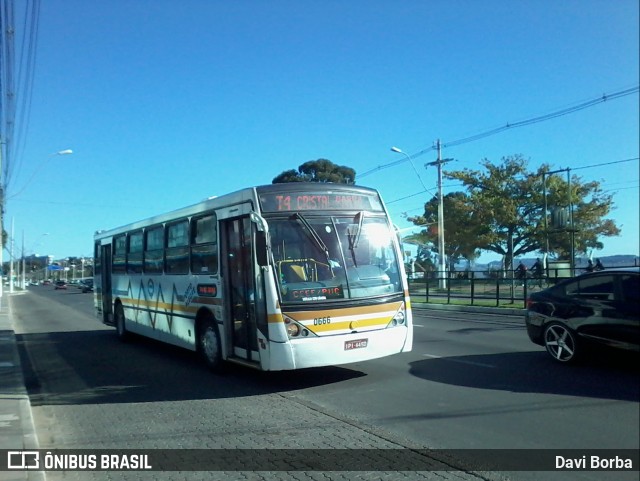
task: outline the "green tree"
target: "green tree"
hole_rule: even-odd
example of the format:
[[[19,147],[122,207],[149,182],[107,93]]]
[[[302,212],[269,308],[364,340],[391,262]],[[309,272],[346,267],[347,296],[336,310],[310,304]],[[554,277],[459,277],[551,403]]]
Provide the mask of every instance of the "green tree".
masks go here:
[[[574,250],[576,254],[587,254],[593,250],[601,250],[604,246],[600,238],[620,235],[621,230],[613,220],[605,218],[613,208],[613,196],[602,191],[600,183],[594,181],[583,183],[581,178],[573,175],[570,182],[565,181],[561,176],[553,175],[547,178],[547,204],[552,208],[564,209],[568,214],[570,208],[569,196],[572,204],[573,231],[570,224],[571,217],[567,214],[565,225],[554,225],[552,216],[548,221],[548,230],[549,250],[557,257],[561,259],[569,258],[571,250],[571,241],[573,233]]]
[[[443,196],[445,242],[445,253],[449,261],[450,268],[463,258],[471,262],[480,255],[479,245],[483,239],[488,239],[489,229],[482,218],[481,211],[475,211],[469,195],[462,192],[455,192]],[[438,197],[433,197],[424,206],[424,215],[413,217],[407,219],[417,225],[429,226],[417,235],[422,243],[433,245],[433,250],[437,252],[438,239],[439,235],[437,223],[438,211]]]
[[[527,170],[527,161],[520,154],[503,158],[501,164],[495,165],[485,158],[481,163],[486,171],[467,169],[459,171],[444,172],[447,178],[462,181],[467,191],[466,201],[468,212],[477,213],[477,218],[470,224],[460,223],[447,227],[448,210],[445,203],[445,241],[456,238],[455,229],[470,229],[478,234],[476,248],[497,253],[509,259],[545,249],[548,235],[550,254],[558,258],[566,258],[570,252],[571,236],[567,229],[544,229],[545,219],[543,178],[546,182],[548,208],[566,208],[571,204],[573,209],[575,253],[585,252],[589,249],[603,247],[598,237],[619,235],[620,231],[613,220],[603,218],[612,210],[613,196],[603,193],[598,182],[583,183],[580,177],[572,176],[570,184],[557,175],[546,175],[551,170],[546,163],[533,172]],[[480,225],[484,225],[485,230],[475,231]]]
[[[308,161],[299,166],[297,171],[294,169],[284,171],[273,179],[272,184],[294,182],[328,182],[348,184],[355,184],[356,171],[348,166],[339,166],[326,159],[319,159],[312,161]]]

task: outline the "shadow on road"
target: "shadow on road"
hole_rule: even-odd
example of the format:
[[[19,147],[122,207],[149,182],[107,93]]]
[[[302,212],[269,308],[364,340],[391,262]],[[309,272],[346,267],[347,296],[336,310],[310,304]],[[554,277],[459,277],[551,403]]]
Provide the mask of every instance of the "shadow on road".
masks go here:
[[[365,375],[358,371],[336,367],[331,367],[279,372],[261,372],[230,364],[223,375],[212,374],[203,364],[194,352],[138,337],[125,344],[116,338],[114,330],[27,334],[17,335],[20,356],[32,406],[75,404],[148,402],[244,397],[291,391],[321,385],[335,383]]]
[[[636,353],[618,352],[594,352],[594,357],[575,365],[565,365],[554,362],[545,351],[536,351],[426,359],[410,363],[410,373],[416,377],[435,382],[475,388],[527,393],[539,393],[640,402],[640,392],[638,360],[640,356]]]

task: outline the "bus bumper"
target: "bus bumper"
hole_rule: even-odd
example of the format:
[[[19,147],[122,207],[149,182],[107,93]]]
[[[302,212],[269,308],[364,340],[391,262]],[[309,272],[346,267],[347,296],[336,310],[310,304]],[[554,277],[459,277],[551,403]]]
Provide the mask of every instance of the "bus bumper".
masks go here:
[[[403,352],[409,352],[412,348],[412,342],[411,329],[405,326],[397,326],[392,328],[341,335],[293,339],[288,343],[271,342],[270,363],[270,370],[286,370],[345,364],[365,361]]]

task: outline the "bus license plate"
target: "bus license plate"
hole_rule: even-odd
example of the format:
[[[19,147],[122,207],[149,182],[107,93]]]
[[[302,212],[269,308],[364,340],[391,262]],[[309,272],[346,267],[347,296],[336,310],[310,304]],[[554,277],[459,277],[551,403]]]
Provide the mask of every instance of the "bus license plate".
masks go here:
[[[361,348],[365,348],[367,347],[368,339],[361,339],[357,340],[345,341],[345,345],[344,350],[351,350]]]

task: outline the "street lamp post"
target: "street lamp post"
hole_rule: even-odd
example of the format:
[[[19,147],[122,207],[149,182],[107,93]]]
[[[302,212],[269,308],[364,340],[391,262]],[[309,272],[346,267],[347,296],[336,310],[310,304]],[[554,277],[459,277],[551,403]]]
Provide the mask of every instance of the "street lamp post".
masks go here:
[[[27,284],[26,279],[26,253],[24,243],[24,232],[23,230],[22,239],[22,289],[26,289]],[[33,247],[29,250],[33,253],[35,249],[41,242],[42,238],[49,235],[49,233],[43,233],[33,245]]]
[[[573,277],[575,274],[575,237],[576,231],[574,223],[573,210],[573,202],[571,188],[571,181],[570,168],[566,168],[543,173],[543,189],[545,216],[544,220],[545,232],[545,249],[547,254],[549,250],[548,224],[547,217],[547,200],[546,177],[556,173],[565,172],[567,173],[567,192],[568,218],[570,241],[570,250],[569,254],[570,268],[570,272]]]
[[[68,155],[74,152],[70,149],[61,150],[49,155],[35,170],[24,186],[17,192],[8,197],[5,197],[4,185],[1,172],[2,168],[2,153],[0,148],[0,272],[2,273],[2,277],[4,276],[3,267],[3,257],[4,243],[2,238],[3,226],[4,228],[3,215],[6,201],[17,196],[22,193],[35,177],[36,175],[41,169],[49,158],[60,155]],[[0,307],[1,305],[3,292],[2,279],[0,279]]]
[[[412,166],[412,167],[425,191],[428,191],[418,172],[412,159],[409,155],[399,148],[394,146],[389,149],[395,153],[399,153],[403,155],[408,159]]]
[[[43,167],[51,157],[58,156],[69,155],[73,153],[73,150],[69,149],[65,149],[51,154],[42,161],[37,167],[34,171],[31,176],[19,191],[13,194],[7,198],[7,200],[14,198],[21,194],[30,184],[33,180],[37,174]]]
[[[438,156],[437,161],[426,164],[424,166],[437,166],[438,170],[438,241],[439,263],[439,287],[443,289],[447,288],[446,273],[447,273],[445,257],[444,222],[443,197],[442,188],[442,164],[450,161],[454,159],[441,159],[441,149],[440,142],[438,139],[437,144],[437,150]],[[427,191],[414,165],[410,156],[397,147],[392,147],[391,151],[405,155],[412,165],[419,179],[426,191]]]

